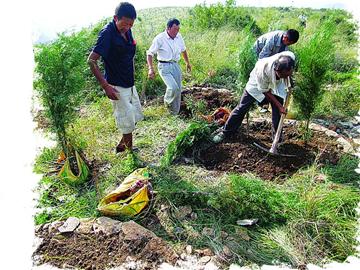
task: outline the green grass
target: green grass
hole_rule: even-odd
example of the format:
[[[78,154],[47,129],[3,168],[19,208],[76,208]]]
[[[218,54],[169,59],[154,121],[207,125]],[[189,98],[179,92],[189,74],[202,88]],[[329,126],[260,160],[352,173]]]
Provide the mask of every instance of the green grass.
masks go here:
[[[195,163],[181,164],[174,162],[198,141],[208,137],[213,128],[198,122],[198,115],[206,112],[203,103],[189,99],[185,101],[192,111],[193,119],[187,119],[170,115],[164,107],[155,102],[144,108],[145,119],[137,124],[134,134],[134,143],[141,151],[137,153],[123,153],[116,156],[114,149],[121,137],[112,114],[112,106],[108,98],[91,95],[80,108],[79,117],[68,128],[68,134],[77,149],[81,149],[92,166],[93,180],[80,187],[71,187],[62,182],[52,172],[61,147],[45,148],[35,161],[34,171],[43,175],[36,192],[40,194],[37,213],[34,218],[36,225],[73,216],[80,217],[95,217],[99,215],[96,208],[100,199],[119,185],[127,175],[137,168],[148,165],[153,187],[156,194],[149,216],[158,216],[160,225],[155,232],[179,250],[189,243],[195,248],[210,248],[224,259],[224,268],[232,263],[243,265],[254,263],[261,264],[272,264],[285,263],[295,267],[308,263],[320,264],[332,259],[340,261],[355,253],[356,215],[355,209],[360,201],[358,176],[354,171],[359,161],[352,156],[343,156],[337,165],[328,165],[320,168],[315,164],[301,170],[281,185],[264,181],[249,174],[238,175],[208,171]],[[144,88],[150,95],[163,95],[164,85],[159,78],[151,82],[145,80],[145,52],[154,36],[164,29],[167,17],[175,13],[182,21],[181,29],[193,67],[193,73],[184,75],[184,84],[205,83],[225,87],[238,92],[242,90],[245,79],[239,77],[239,69],[249,70],[250,64],[243,61],[241,52],[248,52],[252,42],[245,30],[235,29],[228,25],[210,31],[192,27],[188,20],[189,8],[162,10],[160,18],[151,10],[140,12],[133,31],[138,44],[136,60],[136,83],[140,94]],[[326,89],[322,102],[317,104],[315,115],[337,116],[347,118],[356,112],[359,96],[355,71],[357,66],[355,41],[349,36],[349,16],[341,11],[316,10],[288,8],[249,8],[251,14],[262,32],[279,29],[298,28],[298,17],[303,12],[309,17],[306,29],[299,28],[301,34],[299,42],[290,48],[297,51],[316,30],[321,23],[331,15],[336,15],[339,22],[336,26],[334,41],[334,58],[326,75]],[[183,206],[190,206],[198,218],[180,220],[175,213]],[[260,218],[257,225],[247,228],[238,226],[235,221],[246,218]],[[84,71],[89,89],[98,89],[89,73],[88,68]],[[225,259],[222,252],[225,245],[231,250],[232,256]],[[202,234],[205,227],[214,231],[212,236]],[[91,31],[99,32],[99,25]]]

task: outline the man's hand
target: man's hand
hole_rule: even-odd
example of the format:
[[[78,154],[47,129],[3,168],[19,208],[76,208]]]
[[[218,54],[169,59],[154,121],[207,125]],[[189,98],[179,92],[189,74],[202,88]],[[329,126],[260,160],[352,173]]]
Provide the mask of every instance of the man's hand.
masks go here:
[[[192,67],[190,63],[186,63],[186,68],[187,72],[189,72],[190,73],[192,69]]]
[[[114,100],[118,100],[118,96],[116,95],[118,92],[113,86],[107,83],[103,85],[102,86],[102,87],[104,90],[109,99]]]
[[[149,68],[148,74],[148,78],[150,79],[154,79],[155,77],[155,72],[153,68]]]
[[[278,108],[280,113],[282,114],[286,114],[287,112],[287,110],[283,107],[285,106],[279,105]]]

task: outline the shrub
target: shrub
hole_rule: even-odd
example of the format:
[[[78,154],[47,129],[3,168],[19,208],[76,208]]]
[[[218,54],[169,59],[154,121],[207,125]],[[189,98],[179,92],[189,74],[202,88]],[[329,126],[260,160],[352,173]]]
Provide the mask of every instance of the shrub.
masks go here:
[[[57,139],[67,157],[69,152],[68,145],[68,140],[66,132],[66,127],[76,118],[76,109],[80,105],[81,99],[81,93],[85,84],[84,72],[82,66],[86,58],[86,56],[82,50],[79,50],[82,46],[86,39],[85,35],[75,34],[69,35],[61,34],[56,41],[48,44],[38,46],[35,54],[36,70],[38,77],[34,83],[34,88],[39,94],[40,100],[44,107],[45,115],[51,123],[50,128],[57,135]]]
[[[227,0],[225,5],[219,4],[221,3],[213,4],[208,7],[204,4],[200,5],[196,5],[190,12],[191,17],[190,21],[193,27],[197,27],[201,29],[210,29],[208,28],[216,29],[226,25],[228,25],[239,30],[249,26],[249,29],[256,35],[260,35],[261,33],[260,29],[257,25],[254,19],[249,15],[247,11],[243,8],[236,7],[236,1],[232,0]]]
[[[241,84],[241,88],[244,88],[249,78],[251,72],[254,67],[257,60],[257,56],[253,50],[254,43],[256,39],[250,30],[247,26],[242,32],[242,33],[244,37],[239,47],[238,67],[238,71],[239,73],[238,78]]]
[[[309,35],[307,39],[303,39],[301,46],[297,48],[296,52],[298,59],[298,70],[295,76],[296,82],[296,88],[293,93],[294,99],[294,103],[298,110],[300,118],[306,120],[306,130],[309,130],[308,126],[312,117],[317,104],[321,101],[324,91],[322,87],[321,87],[325,80],[326,73],[330,68],[333,59],[334,51],[334,44],[332,38],[334,31],[334,25],[329,21],[320,26],[318,30],[313,34]]]
[[[186,150],[193,146],[193,144],[203,139],[207,139],[211,132],[211,129],[206,122],[195,122],[190,124],[188,128],[183,131],[176,136],[175,140],[170,143],[167,148],[165,155],[161,158],[160,162],[162,166],[168,166],[178,157],[185,153]]]

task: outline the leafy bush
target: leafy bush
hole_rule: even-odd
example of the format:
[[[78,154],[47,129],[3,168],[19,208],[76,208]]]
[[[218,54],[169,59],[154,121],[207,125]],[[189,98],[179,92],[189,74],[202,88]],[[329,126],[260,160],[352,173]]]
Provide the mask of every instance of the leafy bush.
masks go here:
[[[317,107],[315,112],[317,116],[318,115],[326,118],[327,117],[348,118],[357,115],[359,109],[360,99],[360,80],[354,76],[353,78],[346,80],[340,84],[334,84],[330,87],[326,89],[323,98],[321,102]]]
[[[79,50],[86,41],[86,36],[74,34],[70,35],[61,34],[55,41],[49,44],[41,45],[37,48],[35,55],[37,78],[34,84],[34,88],[38,92],[42,104],[44,105],[45,115],[51,122],[50,128],[57,136],[57,140],[68,157],[68,140],[66,132],[66,127],[76,118],[76,109],[80,105],[81,99],[81,93],[85,84],[85,79],[83,75],[82,63],[86,60],[86,56],[82,50]]]
[[[249,78],[251,72],[254,67],[257,60],[257,57],[253,49],[253,45],[254,45],[256,39],[249,29],[249,27],[246,27],[242,32],[244,37],[239,47],[238,68],[239,73],[238,77],[241,84],[241,88],[245,88],[245,86]]]
[[[242,29],[248,26],[252,32],[256,35],[260,35],[261,33],[259,28],[256,24],[255,20],[249,15],[247,11],[243,8],[236,7],[236,1],[232,0],[227,0],[225,5],[219,4],[221,3],[213,4],[208,7],[204,4],[200,5],[196,5],[190,12],[191,17],[190,21],[193,27],[197,27],[201,29],[216,29],[226,25],[230,26],[237,29]]]
[[[334,44],[332,38],[334,31],[334,25],[329,21],[319,27],[317,31],[302,40],[301,46],[296,49],[298,65],[298,70],[295,76],[296,82],[296,88],[293,95],[295,104],[301,118],[306,120],[307,129],[317,104],[321,101],[324,91],[322,87],[321,87],[324,82],[326,72],[330,69],[334,53]]]
[[[170,143],[167,148],[165,155],[161,158],[160,162],[162,166],[168,166],[178,157],[185,153],[186,150],[193,146],[193,144],[201,140],[209,137],[211,130],[207,123],[203,122],[195,122],[190,124],[188,128],[183,131],[176,136],[175,140]]]

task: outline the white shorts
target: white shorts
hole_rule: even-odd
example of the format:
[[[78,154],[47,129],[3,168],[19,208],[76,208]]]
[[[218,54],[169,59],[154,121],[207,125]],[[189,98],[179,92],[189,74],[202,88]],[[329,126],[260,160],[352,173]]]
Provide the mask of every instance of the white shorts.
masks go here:
[[[125,88],[118,86],[113,86],[118,92],[117,94],[118,100],[112,100],[113,107],[114,111],[114,115],[116,122],[116,124],[122,134],[127,134],[132,133],[135,129],[135,124],[144,118],[138,94],[135,86],[129,88]]]

